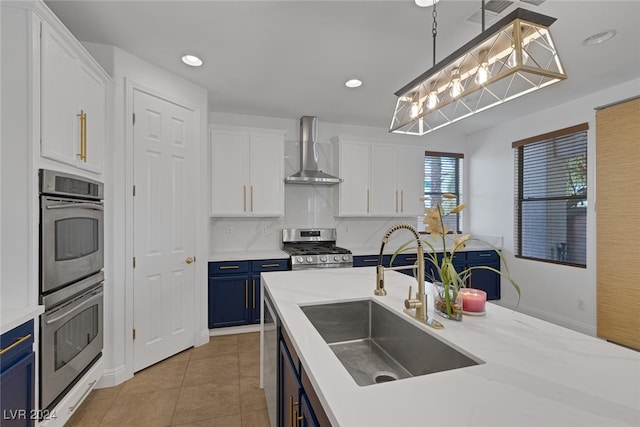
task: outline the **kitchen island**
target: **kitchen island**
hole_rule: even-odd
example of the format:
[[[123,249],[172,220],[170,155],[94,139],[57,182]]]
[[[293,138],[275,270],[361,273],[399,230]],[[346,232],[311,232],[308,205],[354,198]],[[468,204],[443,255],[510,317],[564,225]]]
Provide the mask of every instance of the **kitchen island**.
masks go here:
[[[446,327],[438,331],[418,323],[402,312],[409,285],[416,288],[414,278],[392,271],[385,272],[387,296],[374,296],[375,268],[356,268],[262,273],[263,293],[267,293],[298,357],[328,418],[334,426],[494,426],[498,425],[521,426],[591,426],[640,425],[640,353],[489,303],[484,316],[465,316],[461,323],[438,318]],[[301,310],[299,306],[372,298],[450,345],[461,349],[484,362],[479,365],[367,386],[358,386]],[[433,306],[430,298],[428,312],[433,317]]]

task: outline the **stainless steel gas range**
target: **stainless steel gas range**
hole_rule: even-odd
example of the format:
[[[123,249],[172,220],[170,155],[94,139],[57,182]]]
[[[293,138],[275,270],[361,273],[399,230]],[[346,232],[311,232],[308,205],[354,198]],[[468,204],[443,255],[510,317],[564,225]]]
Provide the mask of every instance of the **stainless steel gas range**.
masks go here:
[[[350,250],[336,246],[337,233],[335,228],[290,228],[282,230],[282,249],[290,255],[290,266],[291,270],[296,270],[326,268],[353,267],[353,258]]]

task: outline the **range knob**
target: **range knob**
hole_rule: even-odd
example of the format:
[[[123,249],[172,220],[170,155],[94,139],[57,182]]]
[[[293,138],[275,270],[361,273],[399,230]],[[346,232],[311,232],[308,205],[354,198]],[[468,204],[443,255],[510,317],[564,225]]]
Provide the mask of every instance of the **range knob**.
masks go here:
[[[325,262],[327,261],[327,257],[325,256],[321,256],[320,259],[321,262]]]
[[[348,255],[343,255],[342,258],[343,261],[348,261],[349,258]]]
[[[303,257],[297,257],[297,262],[299,263],[303,263],[304,261]]]
[[[307,263],[312,263],[313,259],[312,257],[307,257],[306,259]]]
[[[333,257],[334,261],[339,261],[340,259],[340,257],[336,255],[336,256]]]

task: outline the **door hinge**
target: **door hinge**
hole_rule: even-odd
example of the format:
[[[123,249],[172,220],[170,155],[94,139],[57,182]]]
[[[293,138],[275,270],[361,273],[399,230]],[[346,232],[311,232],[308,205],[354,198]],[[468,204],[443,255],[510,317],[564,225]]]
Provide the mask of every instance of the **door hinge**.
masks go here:
[[[135,327],[132,331],[132,336],[134,341],[136,338],[136,330]]]
[[[132,190],[132,196],[135,197],[136,195],[136,187],[137,186],[133,185]]]
[[[133,268],[136,268],[136,257],[133,257]]]
[[[135,113],[133,113],[132,116],[132,125],[135,125],[136,119]]]

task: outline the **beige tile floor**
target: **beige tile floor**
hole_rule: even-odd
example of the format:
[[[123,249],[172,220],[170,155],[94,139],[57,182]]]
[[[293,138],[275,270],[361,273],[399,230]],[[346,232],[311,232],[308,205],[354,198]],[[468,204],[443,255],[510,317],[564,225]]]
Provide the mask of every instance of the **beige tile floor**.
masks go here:
[[[135,374],[133,378],[115,387],[93,390],[66,426],[72,426],[195,426],[256,427],[269,426],[269,419],[263,390],[259,388],[259,333],[251,333],[211,337],[207,345],[187,350]]]

